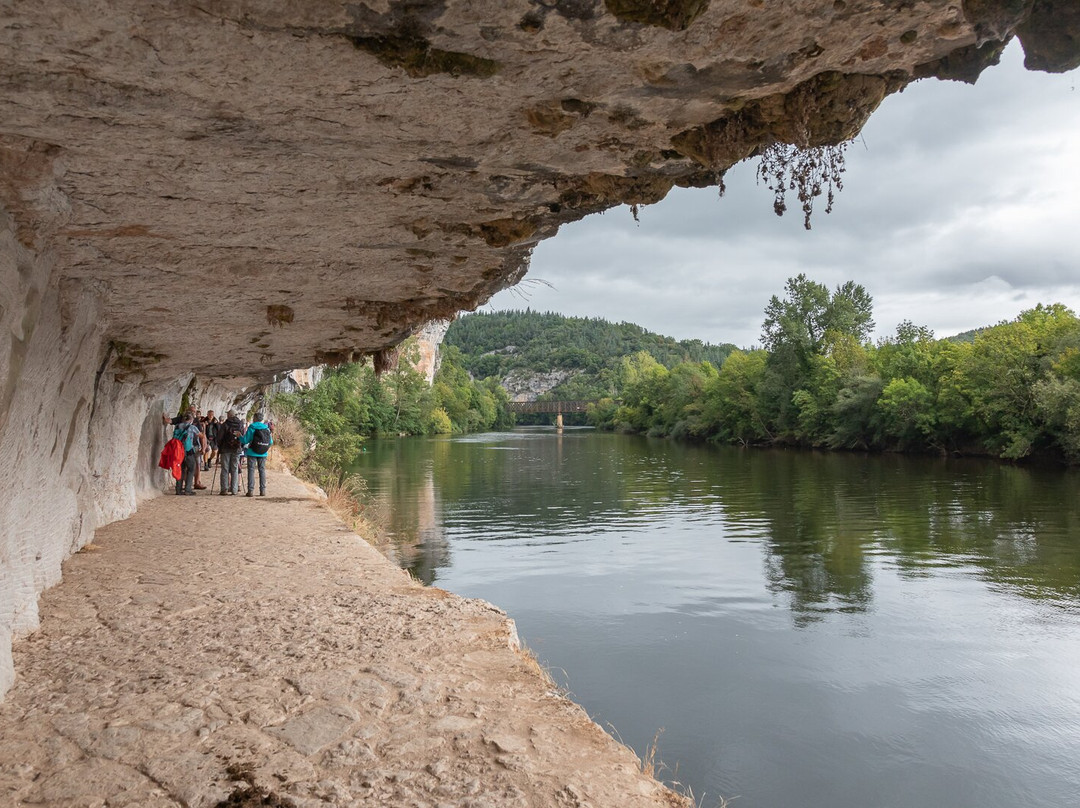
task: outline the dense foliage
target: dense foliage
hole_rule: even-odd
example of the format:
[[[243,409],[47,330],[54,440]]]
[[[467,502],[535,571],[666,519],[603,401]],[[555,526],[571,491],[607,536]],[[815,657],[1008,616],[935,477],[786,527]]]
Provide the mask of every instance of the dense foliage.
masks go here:
[[[443,351],[440,367],[431,386],[415,368],[415,348],[407,343],[397,367],[377,377],[370,363],[348,364],[328,369],[320,383],[310,390],[275,396],[272,407],[276,413],[294,415],[313,438],[321,456],[319,463],[328,467],[343,467],[359,450],[363,438],[372,436],[456,433],[507,428],[513,424],[513,416],[507,408],[508,396],[497,384],[474,381],[462,367],[460,353],[452,347]]]
[[[783,297],[773,296],[765,310],[761,349],[745,350],[667,338],[632,325],[525,311],[470,315],[456,322],[448,333],[439,372],[430,388],[412,364],[408,347],[399,366],[378,379],[368,364],[333,368],[314,390],[277,397],[276,411],[293,414],[315,438],[328,466],[340,466],[355,453],[363,436],[467,432],[506,428],[515,422],[500,380],[515,372],[575,371],[545,397],[597,401],[588,416],[600,428],[746,444],[775,444],[844,449],[993,454],[1008,459],[1045,455],[1080,462],[1080,319],[1063,305],[1038,306],[1009,321],[940,341],[927,329],[905,321],[892,337],[869,343],[868,336],[874,325],[871,296],[852,281],[831,290],[801,275],[787,281]]]
[[[1028,309],[1014,320],[974,332],[968,341],[936,340],[928,329],[902,322],[894,336],[870,345],[865,339],[873,325],[870,297],[861,286],[848,283],[831,292],[801,275],[788,281],[784,300],[774,297],[766,308],[761,350],[735,351],[719,367],[709,362],[687,362],[669,369],[644,351],[622,359],[621,403],[607,397],[589,415],[595,425],[623,430],[748,444],[775,443],[827,448],[986,453],[1013,460],[1039,454],[1080,462],[1080,321],[1072,311],[1059,304]]]
[[[475,377],[504,379],[513,371],[549,372],[555,370],[571,371],[572,375],[551,391],[549,398],[580,400],[617,395],[622,386],[622,358],[640,351],[646,351],[668,369],[681,363],[708,361],[719,365],[736,346],[730,345],[710,345],[697,340],[678,340],[647,331],[639,326],[628,323],[614,324],[599,318],[579,318],[527,310],[470,314],[452,323],[444,343],[460,350],[464,367]]]

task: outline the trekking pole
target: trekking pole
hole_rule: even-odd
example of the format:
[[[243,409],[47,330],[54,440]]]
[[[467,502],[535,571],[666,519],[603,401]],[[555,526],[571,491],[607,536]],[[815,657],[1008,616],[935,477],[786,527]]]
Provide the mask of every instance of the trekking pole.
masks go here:
[[[212,482],[210,489],[210,495],[213,495],[214,491],[214,487],[217,481],[218,473],[216,470],[220,465],[220,457],[215,462],[211,469],[212,477],[213,477]]]

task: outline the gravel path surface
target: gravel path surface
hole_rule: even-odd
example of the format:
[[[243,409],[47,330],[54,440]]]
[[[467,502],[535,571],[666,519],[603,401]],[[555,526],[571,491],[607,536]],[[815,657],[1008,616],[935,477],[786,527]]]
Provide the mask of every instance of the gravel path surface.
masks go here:
[[[64,581],[42,596],[42,629],[15,644],[16,683],[0,706],[0,804],[75,806],[457,806],[619,806],[676,806],[689,804],[644,775],[632,753],[609,738],[578,706],[557,694],[528,655],[519,651],[513,623],[491,605],[418,585],[342,524],[295,477],[273,472],[265,498],[167,495],[145,503],[134,517],[99,530],[93,544],[64,563]]]

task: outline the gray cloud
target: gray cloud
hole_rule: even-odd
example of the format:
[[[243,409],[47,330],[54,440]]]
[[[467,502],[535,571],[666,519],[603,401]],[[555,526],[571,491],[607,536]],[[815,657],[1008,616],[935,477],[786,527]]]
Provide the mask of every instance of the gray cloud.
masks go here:
[[[793,198],[783,219],[773,215],[770,191],[755,184],[755,165],[746,163],[728,172],[726,196],[720,198],[716,189],[675,190],[661,203],[641,210],[638,225],[625,206],[568,226],[535,250],[530,276],[552,283],[553,289],[535,282],[494,297],[491,308],[531,308],[635,322],[649,329],[678,337],[750,345],[758,340],[764,308],[772,294],[781,294],[786,279],[801,272],[831,287],[850,279],[864,285],[874,298],[878,334],[889,334],[903,318],[930,326],[941,336],[1013,317],[1039,302],[1061,302],[1080,311],[1080,97],[1075,90],[1076,73],[1057,76],[1024,72],[1019,47],[1008,48],[1002,65],[984,74],[977,87],[938,81],[923,81],[886,100],[847,153],[848,169],[832,215],[825,215],[821,199],[808,233]]]

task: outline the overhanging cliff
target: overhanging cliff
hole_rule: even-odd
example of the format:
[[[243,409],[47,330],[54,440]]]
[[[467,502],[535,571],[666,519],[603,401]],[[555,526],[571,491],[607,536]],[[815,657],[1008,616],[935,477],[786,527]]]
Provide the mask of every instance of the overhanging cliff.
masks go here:
[[[7,463],[0,490],[0,693],[13,675],[5,663],[10,636],[35,628],[37,593],[58,579],[60,561],[88,540],[96,526],[131,513],[139,496],[153,492],[153,457],[162,403],[173,406],[193,373],[207,405],[225,401],[225,393],[293,367],[377,355],[428,321],[474,307],[524,274],[532,244],[555,234],[561,224],[622,203],[653,204],[675,186],[714,186],[729,166],[778,141],[812,147],[851,138],[885,96],[921,76],[973,80],[1016,34],[1033,69],[1062,71],[1080,64],[1080,10],[1072,0],[588,0],[301,2],[62,2],[0,2],[0,457]]]

